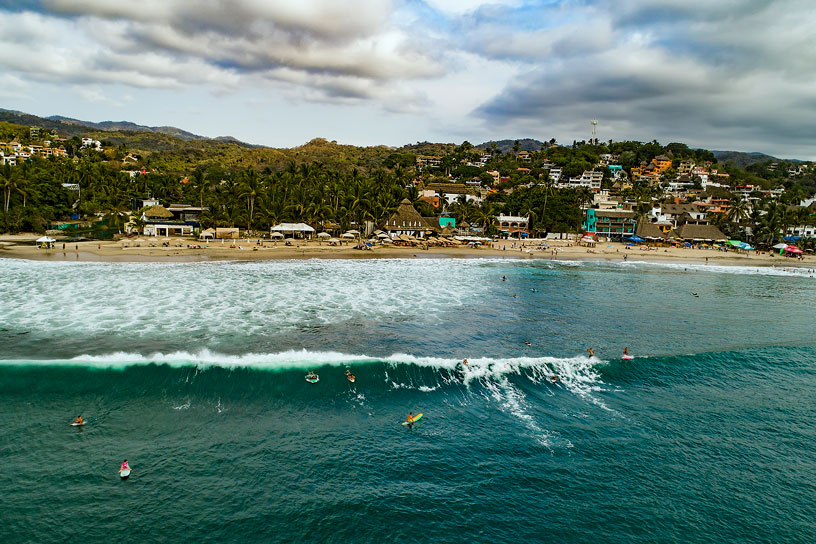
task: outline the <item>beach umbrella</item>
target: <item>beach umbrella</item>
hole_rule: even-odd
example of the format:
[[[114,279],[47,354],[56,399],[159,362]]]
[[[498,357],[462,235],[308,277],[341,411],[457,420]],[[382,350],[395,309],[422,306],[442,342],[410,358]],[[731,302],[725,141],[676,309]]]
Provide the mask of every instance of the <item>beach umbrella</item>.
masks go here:
[[[751,250],[755,248],[749,244],[744,242],[740,242],[738,246],[740,249],[747,250]]]
[[[47,236],[44,236],[36,240],[37,243],[48,243],[55,242],[56,240]]]
[[[321,232],[317,234],[317,237],[322,238],[330,238],[331,236],[329,233],[325,232]]]
[[[803,251],[797,247],[795,246],[789,245],[784,248],[784,250],[790,253],[799,254],[803,253]]]
[[[377,237],[381,239],[385,239],[389,238],[389,235],[383,232],[381,232],[377,234]]]
[[[775,249],[785,249],[789,245],[785,243],[779,243],[773,246],[771,246]]]
[[[284,234],[280,232],[274,232],[269,235],[273,238],[284,238]]]
[[[644,240],[644,239],[636,235],[632,235],[630,238],[630,241],[635,242],[643,242]]]
[[[336,238],[331,238],[327,241],[329,242],[338,243],[339,241],[341,241]]]
[[[357,230],[355,230],[351,229],[353,230],[349,230],[345,233],[355,235],[357,235],[361,233]]]
[[[351,239],[355,237],[355,235],[350,232],[347,232],[343,234],[342,233],[341,238]]]

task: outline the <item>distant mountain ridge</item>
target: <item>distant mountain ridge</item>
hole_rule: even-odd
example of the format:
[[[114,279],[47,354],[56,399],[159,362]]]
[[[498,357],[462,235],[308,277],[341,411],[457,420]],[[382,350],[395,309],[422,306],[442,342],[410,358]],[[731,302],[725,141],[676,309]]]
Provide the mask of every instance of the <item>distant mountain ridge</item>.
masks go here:
[[[22,125],[35,126],[50,130],[56,130],[65,134],[69,137],[82,136],[88,129],[97,131],[112,132],[132,132],[155,133],[168,135],[184,141],[205,140],[215,140],[252,148],[265,147],[243,142],[231,136],[223,136],[211,138],[195,134],[173,126],[147,126],[127,121],[107,121],[96,123],[58,115],[42,117],[14,110],[0,109],[0,121],[4,121]]]
[[[805,162],[798,159],[782,159],[759,152],[750,152],[730,151],[714,150],[712,152],[719,162],[730,163],[742,168],[760,162],[773,161],[796,162],[794,163]]]

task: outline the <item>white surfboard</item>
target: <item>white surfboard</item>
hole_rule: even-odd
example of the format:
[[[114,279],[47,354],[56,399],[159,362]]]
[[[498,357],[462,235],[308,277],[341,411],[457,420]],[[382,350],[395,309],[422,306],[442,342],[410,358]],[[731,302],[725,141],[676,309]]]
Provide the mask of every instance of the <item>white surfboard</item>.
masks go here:
[[[125,469],[120,471],[120,477],[123,479],[127,479],[131,473],[131,470],[129,469]]]

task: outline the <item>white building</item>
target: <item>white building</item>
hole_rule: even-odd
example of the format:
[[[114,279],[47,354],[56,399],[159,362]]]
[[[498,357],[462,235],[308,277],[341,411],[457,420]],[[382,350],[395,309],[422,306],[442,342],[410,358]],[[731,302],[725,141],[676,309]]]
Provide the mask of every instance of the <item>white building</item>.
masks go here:
[[[603,172],[592,170],[590,171],[584,171],[581,177],[570,178],[568,182],[561,182],[556,185],[560,188],[587,188],[594,192],[600,191],[603,177]]]

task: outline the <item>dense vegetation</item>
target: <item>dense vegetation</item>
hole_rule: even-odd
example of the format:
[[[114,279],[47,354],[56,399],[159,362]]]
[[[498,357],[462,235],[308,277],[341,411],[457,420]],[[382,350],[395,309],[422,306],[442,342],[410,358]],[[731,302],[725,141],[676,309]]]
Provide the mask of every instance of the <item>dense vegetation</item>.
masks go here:
[[[557,146],[554,140],[542,144],[522,162],[518,140],[504,153],[495,142],[476,147],[467,142],[460,145],[421,142],[399,148],[346,146],[320,139],[292,149],[253,148],[232,142],[201,139],[186,141],[168,135],[145,132],[90,131],[86,135],[102,140],[103,152],[83,148],[77,136],[63,142],[69,158],[32,158],[14,166],[0,166],[0,186],[3,190],[0,230],[43,232],[51,222],[74,214],[82,218],[107,216],[109,223],[118,229],[149,195],[165,203],[186,203],[210,208],[202,217],[202,226],[235,226],[260,232],[281,221],[304,221],[321,228],[345,228],[367,221],[381,222],[394,212],[402,199],[409,198],[424,217],[446,212],[489,233],[493,230],[491,217],[499,213],[530,216],[533,234],[580,230],[583,206],[591,202],[592,194],[586,189],[555,189],[546,172],[551,163],[561,168],[565,177],[580,176],[583,171],[595,168],[601,154],[616,154],[626,171],[661,154],[670,154],[674,162],[663,178],[668,181],[682,161],[710,162],[729,174],[728,187],[716,188],[696,198],[717,197],[732,200],[728,213],[714,218],[715,224],[733,236],[774,237],[790,225],[811,223],[815,219],[810,210],[793,206],[816,192],[816,174],[812,168],[791,175],[795,163],[764,161],[742,168],[728,164],[717,164],[713,153],[674,143],[663,146],[656,142],[576,142],[569,146]],[[461,198],[454,204],[435,209],[419,198],[417,182],[477,180],[493,189],[480,206]],[[640,216],[662,195],[664,185],[636,181],[619,192],[632,203]],[[781,199],[748,205],[730,190],[743,185],[786,189]],[[47,135],[31,140],[28,127],[0,121],[0,141],[42,144]],[[439,168],[418,168],[417,155],[441,156]],[[604,167],[603,188],[612,187],[612,174]],[[498,184],[489,172],[499,172]]]

